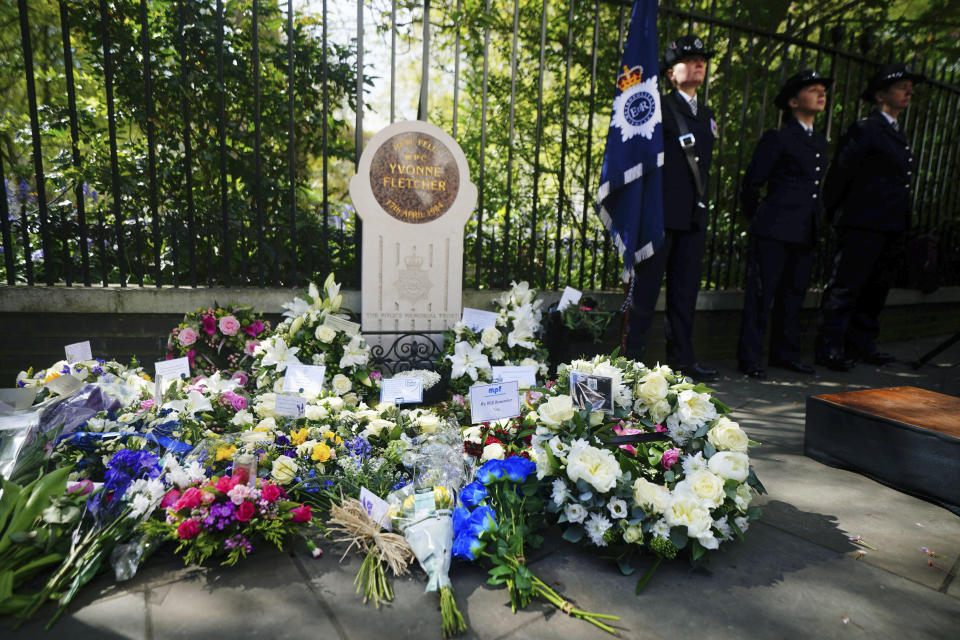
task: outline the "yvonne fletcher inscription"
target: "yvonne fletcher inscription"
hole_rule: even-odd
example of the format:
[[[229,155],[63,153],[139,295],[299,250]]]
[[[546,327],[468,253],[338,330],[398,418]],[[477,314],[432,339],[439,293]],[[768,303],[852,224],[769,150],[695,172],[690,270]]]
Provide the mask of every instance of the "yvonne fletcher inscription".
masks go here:
[[[459,190],[460,178],[456,161],[451,151],[437,137],[421,132],[405,132],[393,136],[378,148],[371,162],[370,175],[370,185],[375,199],[388,214],[403,222],[418,224],[432,221],[446,213],[456,199]]]

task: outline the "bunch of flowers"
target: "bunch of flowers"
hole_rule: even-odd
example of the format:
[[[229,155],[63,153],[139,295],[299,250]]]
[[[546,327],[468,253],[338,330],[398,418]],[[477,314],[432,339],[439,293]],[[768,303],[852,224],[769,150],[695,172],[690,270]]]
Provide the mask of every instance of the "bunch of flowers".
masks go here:
[[[753,493],[765,491],[749,464],[747,452],[750,441],[742,429],[724,415],[729,410],[704,385],[696,385],[663,366],[651,369],[623,358],[579,364],[606,375],[616,369],[614,388],[616,409],[613,415],[579,409],[558,383],[555,395],[547,396],[537,407],[539,422],[532,444],[539,477],[551,482],[551,495],[547,507],[563,527],[565,540],[607,549],[627,572],[631,556],[649,549],[657,560],[638,585],[641,589],[661,559],[675,557],[680,550],[687,551],[695,563],[724,542],[741,536],[750,521],[759,517],[759,509],[749,507]]]
[[[527,568],[525,559],[527,547],[537,548],[543,540],[537,532],[542,520],[543,502],[539,495],[539,484],[535,476],[536,464],[522,456],[512,456],[501,460],[491,460],[478,469],[475,481],[464,487],[459,496],[463,505],[455,509],[453,517],[454,536],[453,555],[463,560],[483,562],[489,565],[489,584],[504,585],[508,588],[513,612],[526,606],[535,598],[541,598],[568,614],[586,621],[612,634],[617,632],[602,620],[619,620],[616,616],[588,612],[577,609]]]
[[[107,383],[117,381],[138,386],[150,382],[151,378],[143,370],[135,359],[126,365],[116,361],[97,358],[70,363],[65,360],[60,360],[49,367],[36,370],[32,367],[20,372],[17,376],[16,383],[17,388],[42,388],[48,383],[55,379],[68,374],[85,383],[103,382]],[[35,402],[39,402],[47,397],[48,393],[38,393]]]
[[[485,422],[463,428],[464,452],[481,464],[490,460],[501,460],[516,455],[530,459],[530,445],[537,426],[537,413],[529,412],[524,416],[499,420],[492,423]],[[528,396],[539,395],[535,392],[528,392]]]
[[[379,394],[379,374],[370,368],[370,348],[360,333],[352,334],[327,322],[328,318],[348,319],[341,310],[342,296],[339,292],[340,286],[330,273],[321,292],[312,282],[308,287],[307,295],[284,304],[286,318],[273,333],[263,339],[253,352],[257,388],[275,391],[282,390],[285,369],[289,363],[301,363],[311,365],[324,365],[326,369],[326,388],[352,405],[363,399],[372,399]]]
[[[285,537],[302,532],[312,519],[310,506],[288,500],[284,488],[272,482],[256,482],[240,472],[229,476],[216,476],[195,480],[186,473],[176,473],[171,476],[175,482],[163,497],[161,504],[166,513],[165,520],[152,520],[144,523],[143,529],[148,535],[178,541],[176,552],[183,553],[186,564],[201,563],[213,556],[226,556],[221,564],[232,565],[252,551],[254,543],[261,538],[281,549]]]
[[[264,321],[262,315],[246,305],[238,305],[227,308],[219,307],[201,307],[185,315],[183,321],[171,331],[167,343],[167,359],[188,357],[192,372],[210,375],[218,371],[238,371],[244,369],[252,358],[253,352],[259,342],[270,330],[270,321]]]
[[[476,333],[460,321],[444,334],[444,350],[436,366],[440,372],[449,373],[450,387],[455,393],[464,393],[473,383],[492,381],[492,366],[532,366],[537,368],[539,374],[545,376],[547,372],[547,354],[540,339],[542,300],[536,300],[536,290],[530,289],[527,282],[513,283],[510,289],[494,302],[498,315],[495,325]]]

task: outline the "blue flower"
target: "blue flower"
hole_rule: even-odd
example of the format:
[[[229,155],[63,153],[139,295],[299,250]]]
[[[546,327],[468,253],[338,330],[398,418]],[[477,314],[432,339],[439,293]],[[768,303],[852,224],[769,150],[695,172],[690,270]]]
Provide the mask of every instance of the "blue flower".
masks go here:
[[[481,506],[474,510],[470,515],[468,526],[478,532],[478,536],[486,532],[495,530],[497,527],[496,515],[493,509],[487,506]]]
[[[459,537],[463,531],[469,527],[470,511],[463,506],[455,508],[452,514],[453,532],[455,537]]]
[[[507,477],[511,481],[517,483],[521,483],[525,481],[527,477],[536,471],[536,464],[529,459],[519,456],[512,456],[502,461],[502,466]]]
[[[488,485],[497,481],[503,477],[503,461],[499,460],[490,460],[477,470],[476,476],[477,480],[483,484]]]
[[[453,556],[465,560],[474,561],[476,557],[483,549],[485,545],[483,541],[476,537],[465,534],[457,537],[453,544],[452,551]]]
[[[466,507],[473,508],[479,505],[482,501],[486,499],[488,495],[486,488],[483,484],[478,481],[474,481],[463,488],[460,493],[460,497],[461,501]]]

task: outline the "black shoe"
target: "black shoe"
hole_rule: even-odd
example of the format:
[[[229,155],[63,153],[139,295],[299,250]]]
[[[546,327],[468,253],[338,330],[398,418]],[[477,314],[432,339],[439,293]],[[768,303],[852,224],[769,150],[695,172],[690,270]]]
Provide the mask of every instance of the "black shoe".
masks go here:
[[[770,360],[769,366],[784,369],[803,374],[810,375],[815,374],[815,369],[812,367],[801,362],[793,360],[781,360]]]
[[[684,366],[675,366],[671,365],[672,369],[690,377],[696,379],[707,380],[714,379],[717,375],[717,370],[703,366],[697,363]]]
[[[749,377],[754,379],[763,380],[767,378],[767,375],[763,368],[758,365],[742,365],[738,367],[740,371]]]
[[[873,353],[861,355],[858,359],[866,363],[881,366],[887,364],[896,360],[896,359],[892,354],[885,352],[873,352]]]
[[[838,355],[818,354],[815,358],[815,364],[826,367],[835,371],[846,372],[851,370],[857,365],[855,361]]]

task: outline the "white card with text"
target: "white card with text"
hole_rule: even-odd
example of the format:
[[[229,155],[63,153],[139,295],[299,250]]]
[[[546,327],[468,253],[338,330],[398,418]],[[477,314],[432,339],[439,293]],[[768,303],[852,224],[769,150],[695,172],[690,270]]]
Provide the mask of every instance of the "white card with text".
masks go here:
[[[484,422],[493,422],[500,419],[516,417],[521,414],[519,386],[516,381],[482,385],[477,385],[470,387],[469,391],[471,406],[471,420],[474,425]]]
[[[275,412],[277,415],[288,416],[296,418],[304,417],[306,402],[302,396],[296,395],[281,394],[276,394],[276,401]]]
[[[312,395],[319,394],[322,388],[325,374],[325,365],[308,365],[297,363],[288,363],[285,373],[282,391],[292,393],[306,393]]]
[[[370,491],[365,487],[361,487],[359,501],[364,508],[368,516],[375,522],[388,531],[392,531],[392,524],[391,519],[388,514],[389,506],[387,502],[375,494]]]
[[[380,402],[392,402],[397,405],[422,402],[423,398],[423,378],[391,378],[381,380],[381,387]]]
[[[471,308],[465,308],[463,310],[461,321],[474,332],[480,332],[484,329],[491,327],[495,327],[498,313]]]
[[[324,319],[323,325],[338,331],[342,331],[351,336],[357,335],[360,330],[360,324],[332,315],[327,315]]]
[[[582,292],[569,286],[566,286],[558,303],[557,310],[561,312],[570,305],[579,303],[582,296]]]
[[[531,366],[492,366],[492,378],[494,382],[502,382],[515,381],[520,383],[520,388],[528,388],[537,386],[536,377],[537,367]]]
[[[167,384],[174,380],[182,378],[190,378],[189,358],[185,357],[161,361],[155,362],[155,376],[162,376]]]
[[[71,363],[87,360],[92,360],[91,346],[89,341],[78,342],[64,346],[66,360]]]

